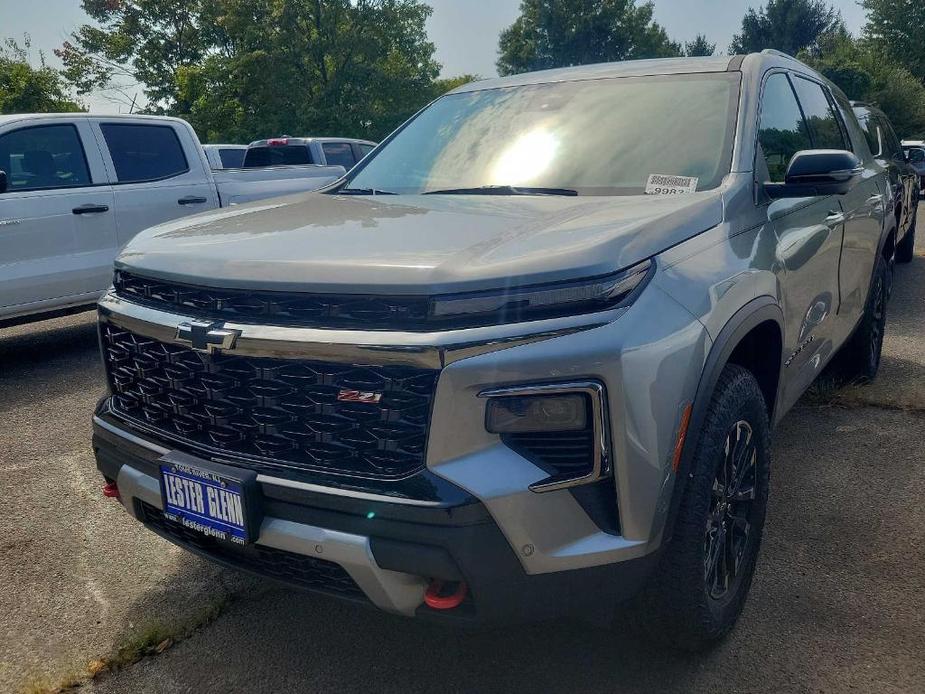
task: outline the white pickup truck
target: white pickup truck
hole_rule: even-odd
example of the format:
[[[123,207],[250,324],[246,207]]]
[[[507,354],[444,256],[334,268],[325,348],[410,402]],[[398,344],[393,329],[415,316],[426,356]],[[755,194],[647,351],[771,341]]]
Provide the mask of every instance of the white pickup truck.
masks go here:
[[[113,260],[120,249],[139,231],[165,221],[238,203],[317,189],[343,176],[345,167],[306,165],[244,170],[212,171],[193,128],[183,120],[149,116],[100,116],[88,114],[31,114],[0,116],[0,326],[40,319],[91,307],[111,282]]]

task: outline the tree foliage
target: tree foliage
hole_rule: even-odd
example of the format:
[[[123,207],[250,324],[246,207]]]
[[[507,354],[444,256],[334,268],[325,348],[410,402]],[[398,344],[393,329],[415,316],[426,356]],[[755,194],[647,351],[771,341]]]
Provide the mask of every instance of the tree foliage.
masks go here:
[[[82,107],[69,96],[66,85],[58,72],[46,65],[44,57],[40,52],[37,67],[32,66],[29,55],[30,42],[28,36],[21,47],[14,39],[7,38],[0,47],[0,114],[50,112],[64,112],[81,111]]]
[[[766,7],[762,7],[757,10],[749,9],[743,19],[741,33],[735,35],[729,49],[729,54],[745,54],[766,49],[776,49],[794,56],[802,50],[815,48],[819,38],[843,27],[843,23],[839,12],[822,0],[769,0]]]
[[[653,20],[654,4],[650,1],[637,6],[635,0],[522,0],[519,18],[501,33],[497,66],[500,74],[505,75],[540,69],[642,58],[672,57],[681,55],[681,45],[670,40],[664,28]]]
[[[709,42],[708,38],[702,34],[698,34],[693,41],[685,43],[683,51],[685,56],[691,57],[706,56],[713,56],[716,51],[717,44]]]
[[[81,25],[59,51],[67,74],[82,92],[108,87],[126,77],[142,83],[151,111],[188,118],[204,139],[242,141],[273,134],[332,134],[379,139],[434,96],[439,66],[433,59],[434,45],[427,40],[424,24],[432,9],[418,0],[83,0],[84,8],[99,26]]]
[[[840,87],[850,99],[862,101],[878,106],[886,113],[900,136],[904,138],[925,137],[925,86],[903,65],[896,62],[880,47],[868,41],[857,41],[845,29],[822,36],[815,50],[802,53],[799,57]]]
[[[904,66],[921,81],[925,84],[925,4],[922,0],[863,0],[863,5],[868,14],[868,21],[864,31],[867,41],[872,45],[877,45],[896,62]]]

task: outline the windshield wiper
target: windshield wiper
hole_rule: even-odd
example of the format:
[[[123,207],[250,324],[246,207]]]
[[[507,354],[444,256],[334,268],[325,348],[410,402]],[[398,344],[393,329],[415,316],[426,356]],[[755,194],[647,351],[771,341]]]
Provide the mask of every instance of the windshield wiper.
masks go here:
[[[445,189],[425,191],[423,195],[443,194],[448,195],[465,195],[469,194],[478,195],[543,195],[578,196],[578,191],[571,189],[547,187],[524,187],[505,185],[487,185],[478,187]]]
[[[351,195],[397,195],[397,193],[385,190],[370,188],[344,188],[336,192],[336,194]]]

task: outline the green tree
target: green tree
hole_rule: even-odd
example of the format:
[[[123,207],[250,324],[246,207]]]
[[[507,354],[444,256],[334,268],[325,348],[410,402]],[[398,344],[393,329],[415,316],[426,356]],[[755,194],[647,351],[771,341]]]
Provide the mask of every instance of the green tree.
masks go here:
[[[822,0],[769,0],[767,6],[757,10],[749,9],[743,18],[741,33],[735,35],[729,49],[729,54],[745,54],[766,49],[776,49],[794,56],[802,50],[814,48],[820,37],[838,30],[843,24],[840,13]]]
[[[34,67],[30,64],[29,55],[30,42],[27,36],[23,47],[14,40],[7,38],[0,47],[0,114],[47,112],[70,112],[83,110],[81,105],[71,99],[61,76],[57,71],[46,65],[44,56],[39,54],[39,67]]]
[[[822,37],[814,51],[805,51],[799,57],[840,87],[850,99],[862,101],[878,106],[886,113],[900,136],[904,138],[914,138],[925,137],[925,86],[904,66],[899,64],[869,41],[857,41],[847,31],[841,30]]]
[[[702,34],[698,34],[693,41],[685,43],[683,51],[685,56],[691,57],[704,56],[713,56],[716,51],[716,43],[710,43],[706,36]]]
[[[635,0],[522,0],[519,18],[501,33],[497,66],[500,74],[507,75],[533,70],[641,58],[673,57],[681,55],[681,45],[670,40],[664,28],[653,20],[654,4],[650,1],[637,6]]]
[[[68,72],[84,92],[128,77],[143,84],[151,111],[188,118],[203,139],[244,141],[273,134],[334,134],[379,139],[430,99],[440,67],[433,59],[434,45],[426,40],[425,22],[432,10],[418,0],[135,0],[131,2],[84,0],[84,7],[100,27],[81,26],[59,52]]]
[[[925,28],[925,3],[921,0],[863,0],[862,5],[867,10],[868,20],[864,32],[866,39],[871,43],[879,46],[896,62],[904,66],[921,81],[925,82],[925,38],[922,33]]]

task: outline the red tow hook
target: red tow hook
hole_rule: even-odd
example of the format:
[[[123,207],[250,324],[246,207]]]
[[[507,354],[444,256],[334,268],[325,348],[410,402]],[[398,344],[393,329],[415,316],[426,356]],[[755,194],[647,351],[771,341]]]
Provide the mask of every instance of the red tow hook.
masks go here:
[[[119,499],[120,493],[117,484],[114,482],[108,482],[103,486],[102,491],[104,496],[110,498],[114,498]]]
[[[453,609],[459,606],[463,601],[467,594],[467,584],[463,581],[455,582],[455,588],[451,593],[444,595],[445,589],[453,589],[453,582],[448,584],[443,581],[438,579],[433,579],[429,585],[424,597],[425,604],[434,609],[443,610]]]

